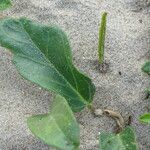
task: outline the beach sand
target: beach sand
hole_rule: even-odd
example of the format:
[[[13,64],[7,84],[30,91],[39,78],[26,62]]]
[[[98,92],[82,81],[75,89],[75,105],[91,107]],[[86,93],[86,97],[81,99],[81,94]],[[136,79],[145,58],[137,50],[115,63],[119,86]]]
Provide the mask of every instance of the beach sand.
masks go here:
[[[67,34],[70,40],[73,53],[74,64],[82,71],[91,77],[96,87],[96,92],[93,102],[93,106],[97,108],[109,108],[116,111],[119,111],[126,120],[130,114],[132,117],[132,125],[135,129],[140,150],[150,150],[150,129],[148,125],[141,124],[138,119],[141,114],[150,111],[150,107],[149,100],[145,99],[146,95],[145,90],[150,84],[150,80],[149,76],[141,71],[141,67],[144,62],[150,58],[150,0],[12,0],[13,6],[9,9],[3,12],[3,16],[16,17],[18,18],[24,16],[32,20],[40,23],[49,25],[52,24],[60,26]],[[53,150],[32,135],[28,128],[26,123],[27,117],[36,114],[47,113],[52,103],[53,98],[53,94],[25,80],[20,76],[12,62],[12,54],[4,48],[0,47],[0,150]],[[104,116],[100,117],[94,117],[86,108],[82,112],[75,114],[80,125],[81,146],[80,147],[81,150],[98,150],[98,139],[101,132],[114,132],[115,123],[112,119]],[[97,62],[98,57],[97,53],[98,41],[98,31],[101,15],[104,11],[108,12],[107,23],[107,30],[105,48],[105,60],[109,67],[106,73],[101,73],[97,68]]]

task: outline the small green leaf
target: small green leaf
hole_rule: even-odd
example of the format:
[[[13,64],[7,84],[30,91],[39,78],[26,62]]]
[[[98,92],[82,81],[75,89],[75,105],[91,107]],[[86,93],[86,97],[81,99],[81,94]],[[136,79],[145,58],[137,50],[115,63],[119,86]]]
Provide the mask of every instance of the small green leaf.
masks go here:
[[[150,114],[145,114],[140,117],[140,121],[146,123],[150,123]]]
[[[68,104],[64,98],[58,95],[57,95],[54,100],[53,106],[49,114],[32,116],[33,117],[29,117],[27,121],[29,129],[31,130],[34,135],[35,135],[47,144],[52,147],[57,148],[61,150],[79,150],[79,127],[73,114],[73,113]]]
[[[148,99],[150,96],[150,88],[148,88],[144,91],[147,93],[146,99]]]
[[[9,7],[11,6],[11,1],[9,0],[0,0],[0,10],[4,10]]]
[[[101,25],[99,29],[99,41],[98,48],[99,62],[101,65],[104,61],[104,49],[105,41],[106,27],[106,21],[107,13],[105,13],[107,12],[103,13],[101,21]]]
[[[117,134],[106,133],[102,133],[100,136],[100,150],[138,150],[138,148],[136,140],[134,131],[132,127],[126,127],[121,133]]]
[[[146,73],[150,74],[150,61],[146,62],[142,67],[142,70]]]
[[[150,88],[148,88],[147,87],[146,92],[150,94]]]
[[[62,30],[57,27],[41,25],[28,20],[24,18],[19,19],[6,19],[0,20],[0,42],[3,47],[9,48],[14,55],[13,60],[18,70],[23,77],[41,86],[46,89],[57,93],[63,96],[67,100],[73,111],[80,111],[86,106],[90,105],[93,99],[93,96],[95,92],[95,88],[90,79],[86,76],[79,72],[74,66],[72,60],[71,48],[66,35]]]

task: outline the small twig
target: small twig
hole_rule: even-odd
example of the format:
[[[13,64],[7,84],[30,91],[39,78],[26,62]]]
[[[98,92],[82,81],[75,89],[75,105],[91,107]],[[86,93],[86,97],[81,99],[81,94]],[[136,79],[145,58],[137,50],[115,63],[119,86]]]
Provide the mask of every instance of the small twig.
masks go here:
[[[117,119],[121,125],[124,125],[124,120],[120,113],[118,112],[113,111],[111,110],[105,109],[104,112],[106,115]]]
[[[115,119],[117,123],[117,125],[119,128],[119,130],[122,130],[124,125],[124,120],[120,113],[118,112],[117,112],[110,110],[106,109],[102,112],[104,112],[105,115],[106,113],[106,115]]]
[[[112,110],[106,109],[104,110],[100,109],[96,109],[91,105],[88,106],[88,107],[93,115],[96,117],[98,117],[104,115],[111,117],[114,119],[115,119],[115,120],[117,124],[117,132],[116,130],[117,133],[122,131],[123,127],[125,126],[125,122],[123,118],[119,112],[116,112]],[[130,124],[131,120],[131,118],[129,118],[129,120],[128,124]]]
[[[113,118],[113,120],[114,118],[117,124],[117,132],[116,130],[117,133],[121,131],[122,131],[122,130],[124,126],[124,120],[120,113],[118,112],[113,111],[108,109],[103,110],[101,109],[95,109],[92,107],[90,107],[90,109],[93,115],[98,117],[99,116],[105,115]]]

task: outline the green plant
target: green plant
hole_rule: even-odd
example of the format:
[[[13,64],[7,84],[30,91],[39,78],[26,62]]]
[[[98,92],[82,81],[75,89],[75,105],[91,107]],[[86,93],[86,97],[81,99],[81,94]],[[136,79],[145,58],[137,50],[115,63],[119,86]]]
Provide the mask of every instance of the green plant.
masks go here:
[[[42,115],[38,115],[30,117],[27,122],[28,124],[28,126],[33,133],[47,144],[59,149],[66,150],[78,150],[79,148],[79,127],[71,110],[68,104],[64,98],[58,95],[57,95],[54,100],[53,106],[51,109],[50,113]]]
[[[145,73],[150,74],[150,61],[146,62],[142,67],[142,69]]]
[[[3,10],[11,6],[11,1],[9,0],[0,0],[0,10]]]
[[[141,115],[139,120],[142,122],[146,123],[150,123],[150,113],[146,114],[143,114],[142,117]],[[150,61],[149,61],[145,63],[142,67],[143,72],[144,72],[150,75]],[[149,95],[150,93],[150,88],[148,88],[147,87],[146,92],[148,92]]]
[[[79,72],[73,65],[70,45],[67,38],[66,34],[62,30],[57,27],[51,26],[51,27],[38,24],[24,18],[19,19],[4,19],[0,20],[0,42],[2,46],[8,48],[14,54],[13,61],[17,69],[23,77],[37,84],[46,89],[54,92],[58,94],[55,99],[53,106],[48,114],[33,116],[29,117],[27,122],[28,126],[32,132],[34,134],[43,141],[50,146],[63,150],[79,150],[79,128],[73,115],[72,109],[74,112],[80,111],[86,106],[92,110],[95,111],[92,106],[92,102],[95,91],[95,88],[91,80],[85,75]],[[107,114],[110,113],[109,116],[113,116],[117,121],[123,119],[117,114],[107,110]],[[128,134],[127,133],[127,136],[129,144],[133,137]],[[121,140],[117,138],[116,140]],[[124,135],[124,132],[121,134]]]
[[[107,13],[105,13],[107,12],[103,13],[101,21],[101,24],[99,28],[99,38],[98,49],[99,63],[102,64],[103,64],[104,60],[104,55],[105,41],[106,27],[106,21]]]
[[[14,54],[13,61],[18,70],[23,77],[41,86],[46,89],[57,93],[63,96],[67,100],[73,111],[78,111],[82,110],[85,106],[89,106],[93,100],[93,96],[95,92],[95,88],[90,79],[86,76],[79,72],[74,66],[72,60],[71,50],[66,34],[61,30],[57,27],[50,27],[37,24],[30,21],[24,18],[19,19],[5,19],[0,22],[0,41],[1,45],[11,50],[12,53]]]
[[[140,121],[146,123],[150,123],[150,114],[145,114],[141,116],[140,117]]]
[[[134,133],[134,129],[131,127],[126,127],[123,131],[118,134],[106,133],[102,133],[100,136],[100,150],[137,150],[138,148]]]

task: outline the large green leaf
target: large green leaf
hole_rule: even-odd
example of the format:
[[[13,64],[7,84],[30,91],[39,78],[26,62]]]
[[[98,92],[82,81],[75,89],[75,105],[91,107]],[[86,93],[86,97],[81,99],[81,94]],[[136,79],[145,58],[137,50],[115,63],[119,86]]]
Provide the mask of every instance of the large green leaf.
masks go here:
[[[132,127],[126,127],[121,133],[117,134],[106,133],[102,133],[100,136],[100,150],[138,150],[137,142],[136,141],[134,131]]]
[[[31,81],[38,84],[43,87],[47,89],[55,92],[65,97],[71,107],[72,107],[73,111],[80,111],[86,106],[91,104],[95,90],[94,86],[89,78],[78,71],[74,66],[72,60],[71,50],[66,34],[62,30],[57,27],[51,26],[46,26],[35,23],[24,18],[19,19],[5,19],[0,21],[0,42],[3,47],[10,49],[14,56],[13,60],[18,70],[22,76]]]
[[[150,114],[145,114],[140,117],[140,121],[146,123],[150,123]]]
[[[28,118],[28,121],[27,121],[29,129],[31,130],[33,134],[40,138],[40,139],[50,146],[63,150],[79,150],[79,127],[73,114],[73,113],[68,104],[64,98],[58,95],[57,95],[55,99],[54,98],[54,103],[49,114],[32,116],[33,117]]]
[[[150,74],[150,61],[147,62],[142,66],[142,70],[147,73]]]
[[[3,10],[11,6],[11,1],[9,0],[0,0],[0,10]]]

